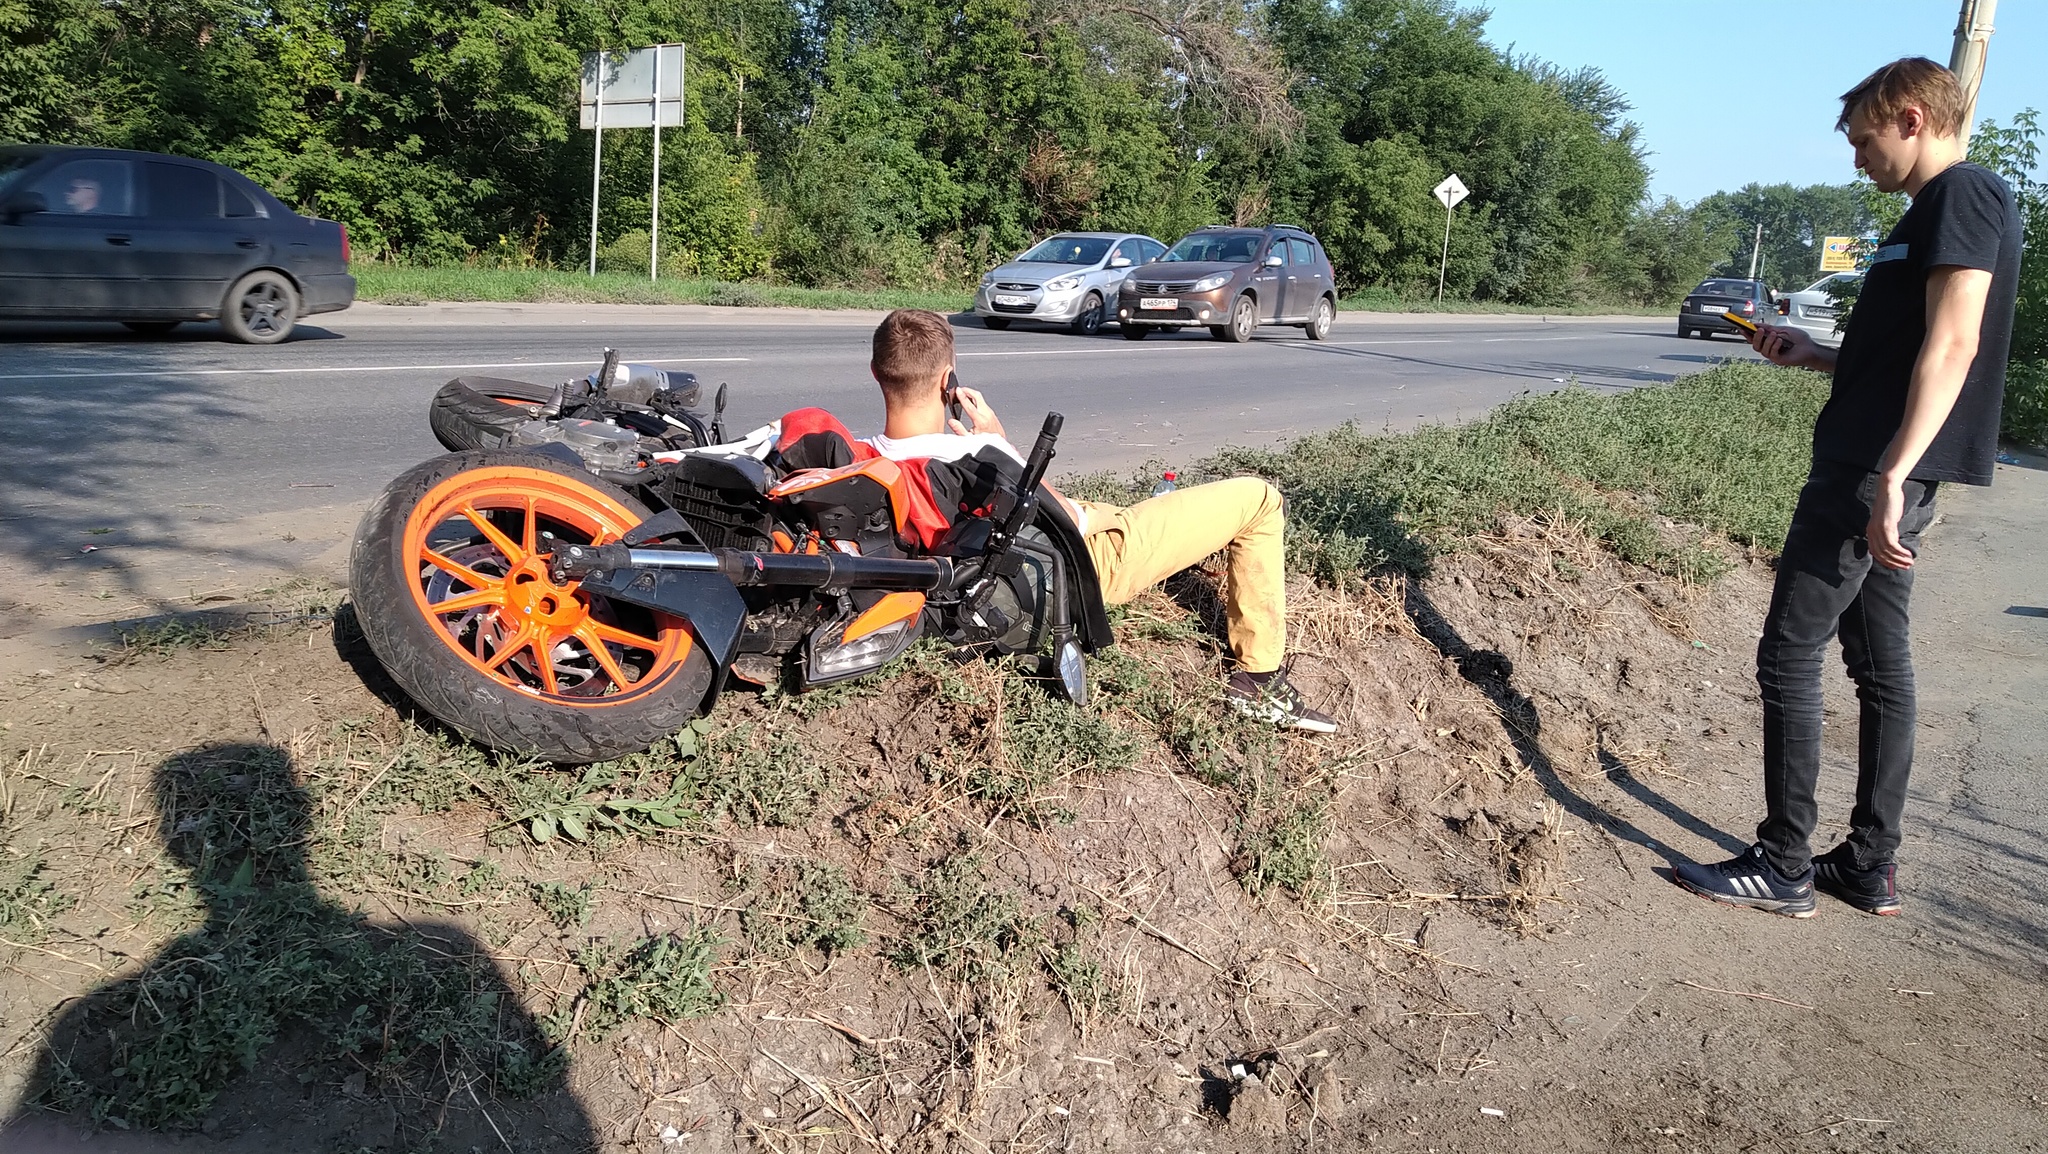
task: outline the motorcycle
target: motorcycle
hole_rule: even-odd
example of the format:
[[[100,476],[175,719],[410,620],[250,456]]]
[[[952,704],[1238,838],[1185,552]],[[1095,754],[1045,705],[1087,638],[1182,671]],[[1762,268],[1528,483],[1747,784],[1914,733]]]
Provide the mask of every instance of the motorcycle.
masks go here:
[[[582,380],[549,387],[475,377],[453,380],[435,397],[430,422],[449,453],[398,476],[368,508],[353,540],[350,569],[356,611],[367,643],[398,685],[431,714],[482,745],[565,764],[591,763],[645,748],[710,710],[730,680],[807,689],[873,673],[926,636],[942,637],[964,655],[1014,656],[1079,705],[1089,697],[1083,656],[1112,642],[1093,567],[1076,526],[1041,485],[1064,418],[1049,413],[1015,486],[998,486],[984,506],[954,513],[938,508],[919,464],[878,457],[820,409],[789,414],[774,447],[723,445],[724,385],[710,414],[697,410],[702,391],[693,375],[621,363],[610,349],[601,368]]]

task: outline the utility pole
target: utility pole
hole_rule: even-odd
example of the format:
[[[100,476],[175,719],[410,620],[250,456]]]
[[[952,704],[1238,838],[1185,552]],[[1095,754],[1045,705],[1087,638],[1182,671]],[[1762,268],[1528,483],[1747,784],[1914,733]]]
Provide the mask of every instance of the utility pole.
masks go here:
[[[1949,69],[1956,75],[1964,96],[1965,112],[1960,138],[1966,151],[1974,124],[1975,104],[1982,81],[1997,0],[1962,0],[1958,25],[1955,33]]]
[[[1756,230],[1749,273],[1749,279],[1753,280],[1757,277],[1760,257],[1760,245],[1763,228],[1762,222],[1758,221]]]

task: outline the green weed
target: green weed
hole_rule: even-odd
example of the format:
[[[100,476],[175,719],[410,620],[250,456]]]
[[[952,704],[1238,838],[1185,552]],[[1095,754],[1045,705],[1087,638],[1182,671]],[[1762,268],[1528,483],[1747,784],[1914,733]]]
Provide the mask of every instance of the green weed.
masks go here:
[[[231,645],[237,632],[211,615],[173,617],[145,622],[116,631],[121,644],[120,658],[163,657],[182,651],[201,650],[227,650]]]
[[[800,824],[813,814],[819,796],[831,785],[831,772],[798,726],[776,725],[764,734],[763,728],[745,723],[718,737],[678,780],[679,788],[687,787],[687,795],[707,818],[722,815],[745,824],[786,828]]]
[[[1079,943],[1069,942],[1044,952],[1044,961],[1053,989],[1067,1006],[1080,1034],[1085,1035],[1089,1026],[1110,1001],[1110,985],[1100,964]]]
[[[1472,425],[1427,427],[1410,433],[1371,435],[1352,425],[1298,441],[1281,451],[1230,450],[1204,463],[1212,472],[1252,472],[1268,477],[1287,494],[1290,512],[1289,563],[1336,585],[1384,565],[1423,574],[1433,556],[1494,525],[1502,512],[1579,522],[1622,558],[1691,580],[1709,579],[1726,566],[1713,549],[1682,531],[1660,526],[1658,518],[1697,525],[1747,546],[1771,550],[1780,543],[1808,464],[1812,423],[1826,394],[1826,379],[1816,374],[1737,362],[1662,387],[1603,397],[1577,388],[1513,401]]]
[[[1002,739],[993,757],[975,758],[964,773],[968,794],[1029,819],[1062,819],[1070,812],[1048,793],[1077,772],[1116,773],[1135,763],[1140,751],[1139,737],[1096,710],[1078,708],[1048,692],[1043,685],[1006,672],[1003,689]]]
[[[988,888],[978,856],[966,853],[943,861],[926,874],[919,885],[906,891],[911,907],[908,932],[890,945],[885,955],[902,970],[913,970],[928,966],[942,974],[977,986],[1011,981],[1041,935],[1037,924],[1023,915],[1017,894]]]
[[[669,933],[642,938],[621,949],[597,944],[580,953],[578,960],[589,980],[582,994],[581,1032],[597,1040],[604,1040],[622,1026],[643,1019],[674,1022],[709,1014],[723,1005],[724,999],[709,977],[723,941],[711,928],[698,926],[682,934]]]
[[[529,882],[527,892],[530,900],[557,928],[564,931],[585,926],[589,923],[596,907],[596,895],[602,887],[597,882],[586,882],[579,886],[572,886],[558,882]]]
[[[63,892],[42,876],[45,864],[39,855],[30,854],[0,865],[0,938],[20,944],[37,945],[47,937],[51,920],[74,906],[77,899]]]
[[[1332,866],[1322,846],[1330,828],[1331,816],[1327,800],[1319,798],[1279,806],[1276,811],[1248,813],[1232,870],[1252,896],[1262,896],[1274,887],[1283,888],[1305,903],[1314,904],[1332,893]]]
[[[741,925],[750,945],[760,954],[773,958],[787,958],[808,945],[829,955],[855,948],[867,939],[860,923],[865,902],[836,864],[801,860],[781,860],[770,863],[759,880],[762,896],[741,915]]]

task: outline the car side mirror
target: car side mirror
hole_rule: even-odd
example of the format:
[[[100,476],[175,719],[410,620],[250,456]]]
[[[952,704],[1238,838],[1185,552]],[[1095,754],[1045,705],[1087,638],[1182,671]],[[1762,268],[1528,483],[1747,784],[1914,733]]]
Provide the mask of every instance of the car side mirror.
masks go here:
[[[0,214],[8,223],[12,223],[21,216],[48,211],[47,201],[40,192],[24,190],[12,194],[0,203]]]
[[[1108,267],[1113,268],[1122,268],[1129,267],[1132,263],[1131,259],[1119,255],[1112,258],[1108,263]]]
[[[1284,262],[1282,257],[1278,255],[1268,255],[1263,262],[1264,267],[1272,268],[1281,266]]]

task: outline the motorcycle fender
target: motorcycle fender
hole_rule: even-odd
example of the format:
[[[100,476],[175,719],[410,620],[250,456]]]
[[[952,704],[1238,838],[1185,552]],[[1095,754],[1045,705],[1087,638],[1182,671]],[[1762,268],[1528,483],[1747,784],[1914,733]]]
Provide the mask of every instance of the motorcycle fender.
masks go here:
[[[713,572],[621,568],[583,578],[583,588],[611,599],[661,612],[684,620],[718,671],[704,707],[709,709],[725,679],[723,675],[734,656],[749,608],[737,587],[724,575]]]

